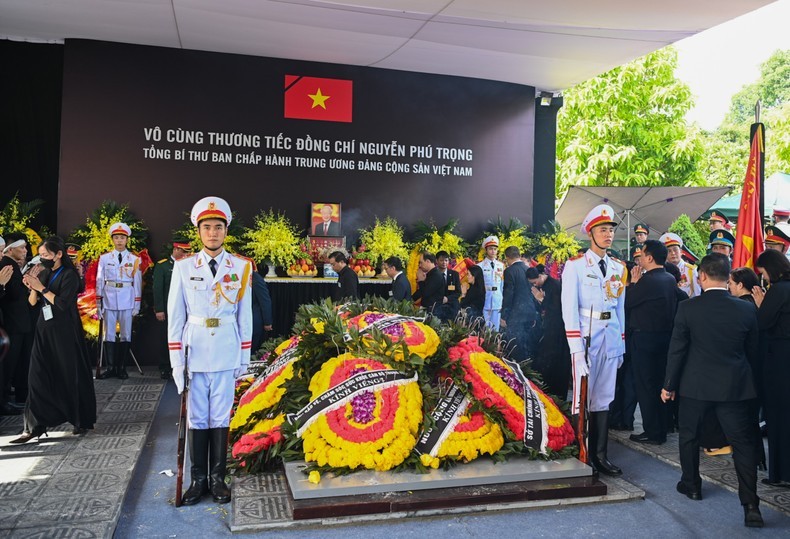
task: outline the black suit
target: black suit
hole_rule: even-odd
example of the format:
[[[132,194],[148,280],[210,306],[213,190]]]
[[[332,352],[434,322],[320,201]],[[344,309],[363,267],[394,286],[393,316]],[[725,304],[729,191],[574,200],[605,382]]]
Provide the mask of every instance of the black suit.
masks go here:
[[[392,283],[391,298],[397,301],[411,300],[412,296],[411,286],[405,273],[400,272],[395,278]]]
[[[669,343],[678,302],[676,280],[661,267],[649,271],[627,290],[625,302],[626,318],[628,325],[628,348],[633,370],[636,393],[642,415],[644,432],[649,439],[662,443],[666,441],[667,426],[667,406],[660,400],[660,393],[666,368]]]
[[[517,360],[522,361],[532,356],[533,348],[530,337],[536,322],[538,314],[534,297],[531,292],[531,287],[526,275],[527,267],[522,261],[518,261],[505,268],[503,278],[503,298],[501,314],[501,318],[507,322],[506,331],[508,338],[513,339],[516,347],[511,355]]]
[[[437,268],[444,284],[443,295],[442,301],[445,296],[447,299],[447,303],[442,303],[441,308],[437,308],[434,313],[443,321],[447,321],[454,320],[460,309],[460,304],[459,300],[461,291],[460,277],[458,272],[448,268],[444,272]]]
[[[340,236],[340,224],[335,221],[329,221],[328,232],[324,232],[324,222],[317,223],[314,227],[313,236]]]
[[[337,288],[333,289],[332,299],[335,301],[339,301],[345,298],[358,299],[359,297],[358,291],[359,285],[358,276],[347,264],[338,274],[338,279]]]
[[[688,490],[699,492],[701,487],[699,471],[699,432],[706,411],[714,410],[733,449],[741,504],[757,504],[756,483],[757,454],[756,450],[754,418],[750,409],[751,401],[757,397],[752,370],[758,356],[758,330],[755,306],[730,295],[725,289],[703,291],[701,296],[680,303],[676,315],[669,351],[664,387],[668,391],[676,391],[680,398],[679,413],[680,458],[682,469],[681,481]]]
[[[6,393],[6,386],[13,383],[18,391],[17,396],[17,402],[20,396],[24,399],[23,391],[26,391],[27,385],[25,380],[22,388],[18,382],[14,383],[15,374],[18,369],[24,369],[26,374],[27,361],[24,357],[26,349],[29,357],[29,349],[26,345],[33,328],[28,301],[29,292],[23,283],[21,271],[17,262],[7,256],[3,256],[0,260],[0,269],[8,266],[12,266],[12,277],[6,284],[0,297],[0,310],[3,326],[9,335],[10,341],[9,349],[0,367],[0,405],[4,405],[8,400]]]
[[[429,312],[433,313],[435,309],[440,310],[443,303],[445,285],[444,280],[438,268],[435,267],[427,273],[424,281],[418,283],[418,287],[411,297],[415,300],[422,299],[421,305]]]

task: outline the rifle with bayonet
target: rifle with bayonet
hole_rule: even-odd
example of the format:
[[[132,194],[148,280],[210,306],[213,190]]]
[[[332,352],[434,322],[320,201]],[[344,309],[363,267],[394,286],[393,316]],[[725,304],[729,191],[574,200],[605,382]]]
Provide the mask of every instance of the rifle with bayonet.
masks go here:
[[[588,448],[588,429],[589,425],[588,394],[588,375],[581,376],[580,385],[579,410],[576,430],[579,447],[579,460],[586,464],[590,463]],[[584,352],[584,359],[589,369],[590,363],[589,354],[591,343],[593,310],[591,305],[590,314],[589,332],[584,338],[585,349]]]
[[[175,506],[179,508],[182,504],[182,498],[184,471],[186,456],[187,426],[187,414],[188,386],[189,382],[187,362],[189,349],[186,345],[184,361],[185,362],[184,375],[184,388],[181,394],[178,428],[177,455],[176,488]]]

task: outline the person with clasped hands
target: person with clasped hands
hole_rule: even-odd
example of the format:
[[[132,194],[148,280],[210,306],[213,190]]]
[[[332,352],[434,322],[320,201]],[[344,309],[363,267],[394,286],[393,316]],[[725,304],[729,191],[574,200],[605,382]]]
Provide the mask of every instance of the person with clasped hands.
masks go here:
[[[733,447],[740,502],[744,509],[744,524],[748,527],[763,527],[756,490],[757,470],[756,431],[752,400],[757,397],[752,369],[758,360],[759,335],[756,310],[754,306],[731,295],[726,288],[731,264],[726,255],[714,253],[703,257],[699,267],[699,280],[703,293],[680,304],[675,318],[661,398],[665,402],[679,397],[679,449],[682,474],[676,490],[693,500],[702,500],[699,466],[699,434],[702,421],[709,410],[714,411],[727,438]]]
[[[790,488],[790,422],[787,418],[787,395],[790,384],[790,262],[781,252],[774,250],[766,250],[757,259],[756,264],[757,270],[770,285],[766,293],[757,285],[752,290],[755,303],[758,307],[757,319],[761,337],[761,379],[763,386],[763,401],[768,433],[768,478],[762,481],[769,485]]]
[[[66,248],[61,238],[55,236],[45,239],[38,249],[41,262],[40,267],[23,276],[23,283],[29,290],[28,302],[32,306],[38,303],[42,305],[36,324],[29,373],[29,389],[24,415],[24,434],[10,443],[23,443],[46,434],[48,428],[68,422],[74,426],[72,434],[79,435],[93,428],[96,418],[96,402],[91,370],[81,322],[77,308],[77,297],[79,285],[79,276],[66,252]]]

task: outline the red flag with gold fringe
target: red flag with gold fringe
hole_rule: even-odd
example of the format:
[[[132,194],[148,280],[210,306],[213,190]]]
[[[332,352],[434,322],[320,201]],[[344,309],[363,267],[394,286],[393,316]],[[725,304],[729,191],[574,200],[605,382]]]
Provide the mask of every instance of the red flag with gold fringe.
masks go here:
[[[754,268],[756,259],[764,251],[763,225],[761,207],[761,190],[763,185],[764,163],[764,124],[757,123],[752,126],[752,133],[751,148],[738,217],[733,259],[733,268],[744,267]]]

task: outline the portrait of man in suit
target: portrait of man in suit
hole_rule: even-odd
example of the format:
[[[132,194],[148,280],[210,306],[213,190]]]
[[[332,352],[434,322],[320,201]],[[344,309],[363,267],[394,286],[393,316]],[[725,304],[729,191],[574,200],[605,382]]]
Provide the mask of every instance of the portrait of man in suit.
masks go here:
[[[313,231],[312,235],[317,236],[340,236],[341,228],[340,220],[341,212],[341,205],[337,203],[312,203],[312,211],[311,220],[313,227]]]

